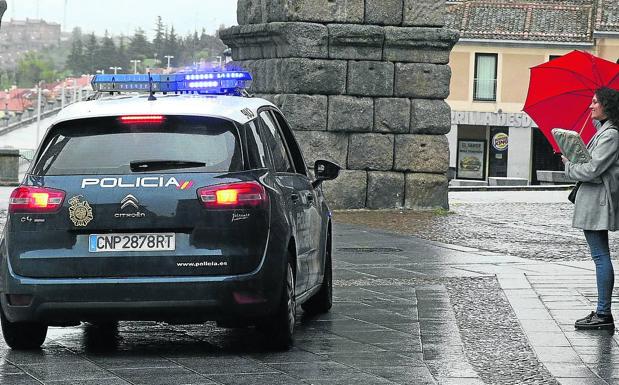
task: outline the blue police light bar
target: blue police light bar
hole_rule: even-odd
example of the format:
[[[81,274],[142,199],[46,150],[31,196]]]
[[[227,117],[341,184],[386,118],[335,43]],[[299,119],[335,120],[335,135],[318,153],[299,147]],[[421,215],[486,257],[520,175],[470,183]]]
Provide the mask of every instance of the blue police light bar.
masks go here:
[[[91,83],[94,90],[100,92],[142,92],[146,93],[153,92],[195,93],[204,94],[235,95],[239,95],[244,88],[246,82],[253,79],[247,71],[210,71],[212,72],[188,73],[180,73],[161,75],[135,74],[119,74],[115,75],[109,74],[96,75]]]

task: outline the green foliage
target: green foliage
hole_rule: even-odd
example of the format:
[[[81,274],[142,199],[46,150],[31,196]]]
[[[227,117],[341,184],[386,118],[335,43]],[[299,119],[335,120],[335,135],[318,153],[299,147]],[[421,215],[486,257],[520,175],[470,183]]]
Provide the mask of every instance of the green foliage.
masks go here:
[[[36,52],[28,52],[21,59],[18,64],[15,76],[15,81],[19,87],[32,87],[32,85],[38,83],[41,79],[45,82],[54,82],[60,74],[55,69],[53,61]]]
[[[115,36],[106,34],[101,38],[92,33],[84,35],[79,27],[74,29],[69,40],[61,42],[59,46],[25,54],[15,68],[0,70],[0,89],[6,89],[15,84],[21,87],[31,87],[40,81],[51,82],[66,76],[80,76],[84,74],[94,74],[98,70],[103,70],[107,73],[111,72],[110,67],[122,67],[121,73],[133,73],[134,64],[130,60],[141,60],[136,69],[142,73],[148,68],[166,67],[167,63],[166,55],[174,56],[170,64],[175,67],[190,66],[199,61],[216,61],[218,56],[223,56],[223,52],[226,47],[218,37],[207,34],[204,29],[190,33],[186,36],[180,36],[173,25],[166,26],[162,18],[158,17],[154,28],[155,38],[150,42],[143,29],[137,28],[132,36]]]
[[[439,216],[445,216],[454,214],[454,212],[444,208],[437,208],[432,211],[434,215]]]

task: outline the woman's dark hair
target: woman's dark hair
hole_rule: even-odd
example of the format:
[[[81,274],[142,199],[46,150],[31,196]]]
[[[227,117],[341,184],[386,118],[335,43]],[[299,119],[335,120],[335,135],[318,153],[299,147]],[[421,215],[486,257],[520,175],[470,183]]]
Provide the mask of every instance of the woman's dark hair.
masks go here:
[[[602,106],[604,112],[610,121],[615,125],[619,125],[619,91],[607,87],[603,87],[596,90],[595,94],[599,102]]]

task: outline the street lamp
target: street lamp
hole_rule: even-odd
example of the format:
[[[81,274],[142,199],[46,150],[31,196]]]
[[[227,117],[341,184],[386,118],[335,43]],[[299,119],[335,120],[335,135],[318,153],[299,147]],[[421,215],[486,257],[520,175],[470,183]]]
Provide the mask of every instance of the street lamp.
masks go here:
[[[120,70],[122,70],[122,67],[118,67],[114,66],[113,67],[109,67],[109,69],[114,71],[114,75],[117,75],[117,71]]]
[[[96,74],[105,74],[105,72],[102,68],[101,70],[96,70]]]
[[[167,60],[167,69],[169,72],[170,68],[170,60],[174,58],[174,56],[170,55],[166,55],[164,56]]]
[[[137,64],[142,62],[140,61],[142,60],[130,60],[131,64],[132,62],[134,66],[134,74],[137,74]]]
[[[218,59],[219,66],[221,69],[222,65],[222,56],[216,56],[217,60]]]

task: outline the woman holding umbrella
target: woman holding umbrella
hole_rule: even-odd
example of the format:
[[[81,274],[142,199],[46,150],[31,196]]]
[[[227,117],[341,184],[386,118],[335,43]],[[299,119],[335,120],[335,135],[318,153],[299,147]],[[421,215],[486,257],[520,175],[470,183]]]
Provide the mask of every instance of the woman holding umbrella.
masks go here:
[[[598,296],[597,308],[587,316],[574,322],[577,329],[611,329],[615,327],[611,311],[611,298],[614,285],[614,272],[610,257],[608,231],[619,231],[619,92],[610,88],[604,87],[596,90],[590,106],[591,116],[597,131],[587,146],[592,159],[586,163],[573,163],[562,157],[565,167],[566,176],[581,183],[576,195],[572,227],[583,229],[595,265]]]

